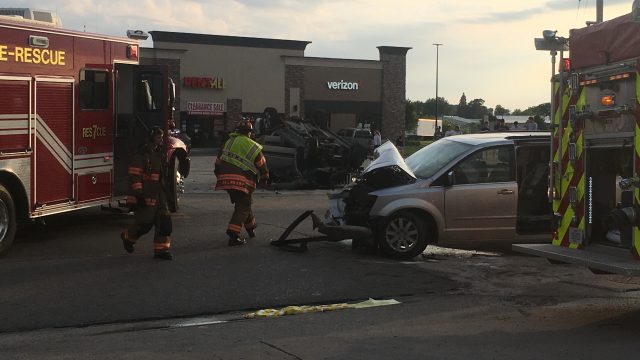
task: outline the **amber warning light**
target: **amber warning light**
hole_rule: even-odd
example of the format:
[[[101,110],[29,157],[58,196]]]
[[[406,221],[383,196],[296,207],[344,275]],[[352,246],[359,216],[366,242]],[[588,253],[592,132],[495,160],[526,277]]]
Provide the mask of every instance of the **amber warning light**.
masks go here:
[[[603,96],[601,100],[601,104],[604,106],[614,106],[615,104],[615,96],[613,95],[605,95],[607,96]]]
[[[127,58],[133,60],[138,60],[138,46],[136,45],[128,45],[127,48]]]

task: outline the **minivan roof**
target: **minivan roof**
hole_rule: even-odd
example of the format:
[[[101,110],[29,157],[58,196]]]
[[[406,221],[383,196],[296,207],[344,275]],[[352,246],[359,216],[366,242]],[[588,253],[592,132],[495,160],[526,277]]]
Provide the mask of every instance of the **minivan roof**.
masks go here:
[[[544,131],[516,131],[512,132],[486,132],[469,134],[457,135],[446,137],[446,139],[466,143],[472,145],[477,145],[490,142],[508,141],[530,139],[549,139],[550,135],[550,132]]]

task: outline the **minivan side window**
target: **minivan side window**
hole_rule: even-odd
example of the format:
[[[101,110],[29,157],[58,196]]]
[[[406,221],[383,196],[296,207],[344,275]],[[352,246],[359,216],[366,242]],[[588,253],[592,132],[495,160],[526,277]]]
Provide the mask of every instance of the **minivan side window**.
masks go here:
[[[512,145],[502,146],[489,148],[478,151],[465,158],[453,168],[456,185],[469,184],[490,183],[515,181],[515,159],[514,148]]]

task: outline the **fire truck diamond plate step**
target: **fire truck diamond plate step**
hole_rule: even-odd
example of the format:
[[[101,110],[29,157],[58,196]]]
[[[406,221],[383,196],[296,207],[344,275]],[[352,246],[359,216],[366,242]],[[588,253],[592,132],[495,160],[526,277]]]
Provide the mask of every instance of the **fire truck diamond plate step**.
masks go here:
[[[640,260],[634,259],[629,250],[600,245],[591,245],[584,249],[579,250],[562,247],[554,246],[550,244],[523,244],[521,245],[513,245],[512,249],[517,252],[537,256],[568,263],[586,266],[592,269],[629,276],[640,276]]]

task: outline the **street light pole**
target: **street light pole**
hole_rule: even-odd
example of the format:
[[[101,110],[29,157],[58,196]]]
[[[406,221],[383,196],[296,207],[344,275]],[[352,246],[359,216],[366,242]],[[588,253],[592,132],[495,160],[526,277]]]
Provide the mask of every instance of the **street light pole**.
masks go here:
[[[439,47],[443,45],[442,43],[433,43],[434,46],[436,46],[436,88],[435,109],[435,128],[437,131],[438,117],[438,72],[439,52]]]

